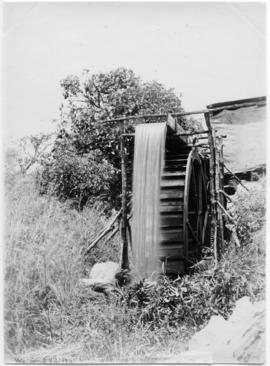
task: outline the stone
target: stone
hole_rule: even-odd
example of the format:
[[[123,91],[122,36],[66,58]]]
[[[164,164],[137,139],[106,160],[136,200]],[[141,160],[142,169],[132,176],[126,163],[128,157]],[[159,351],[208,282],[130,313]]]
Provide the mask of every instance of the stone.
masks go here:
[[[117,263],[110,261],[106,262],[95,263],[90,272],[89,278],[87,279],[81,279],[80,282],[82,285],[89,286],[97,286],[97,287],[105,285],[115,285],[116,281],[116,276],[115,278],[116,273],[118,273],[120,269],[120,265]]]
[[[178,361],[185,362],[198,362],[207,361],[207,363],[234,363],[238,362],[245,363],[262,363],[264,359],[264,353],[265,341],[264,337],[265,331],[265,302],[261,301],[256,303],[251,303],[248,297],[244,297],[236,302],[236,306],[232,315],[227,321],[220,316],[213,316],[210,320],[206,327],[194,335],[194,337],[190,340],[188,352],[181,354]]]

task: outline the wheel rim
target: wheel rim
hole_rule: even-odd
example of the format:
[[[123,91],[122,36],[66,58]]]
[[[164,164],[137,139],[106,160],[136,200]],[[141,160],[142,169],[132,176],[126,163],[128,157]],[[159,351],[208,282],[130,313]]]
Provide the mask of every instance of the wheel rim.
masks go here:
[[[196,149],[192,149],[187,146],[183,146],[177,154],[168,152],[165,158],[164,170],[161,182],[161,236],[160,247],[161,253],[160,257],[161,261],[165,263],[166,273],[184,273],[200,256],[202,248],[205,242],[205,235],[208,222],[206,182],[202,161]]]
[[[208,219],[207,200],[207,192],[204,172],[203,169],[201,159],[197,151],[195,149],[190,152],[187,162],[184,197],[184,206],[183,223],[185,243],[185,253],[188,258],[199,258],[201,254],[203,245],[205,244],[205,237]]]

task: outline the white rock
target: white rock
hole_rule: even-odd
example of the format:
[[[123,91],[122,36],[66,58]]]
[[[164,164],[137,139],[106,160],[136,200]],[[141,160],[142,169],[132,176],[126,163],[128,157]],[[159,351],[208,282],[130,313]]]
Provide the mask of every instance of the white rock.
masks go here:
[[[193,357],[203,355],[213,359],[213,363],[233,363],[238,362],[255,363],[259,363],[263,362],[264,356],[265,302],[263,301],[252,304],[247,296],[237,301],[235,309],[232,316],[226,321],[220,316],[213,316],[206,327],[193,336],[189,344],[189,351],[182,355],[182,361],[191,356]]]
[[[110,261],[106,262],[96,263],[92,268],[90,272],[89,279],[81,279],[80,282],[81,284],[86,286],[103,285],[111,285],[115,284],[116,279],[115,278],[116,273],[120,270],[120,265],[117,263]]]

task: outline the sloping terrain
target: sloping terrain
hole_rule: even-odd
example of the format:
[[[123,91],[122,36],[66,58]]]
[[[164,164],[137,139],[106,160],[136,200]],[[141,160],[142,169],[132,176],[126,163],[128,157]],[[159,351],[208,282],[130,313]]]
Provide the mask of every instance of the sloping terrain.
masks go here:
[[[189,343],[189,351],[180,355],[169,359],[169,362],[174,363],[247,363],[251,364],[258,363],[263,363],[264,359],[265,339],[265,300],[252,304],[247,296],[243,298],[237,301],[235,309],[232,316],[227,320],[219,316],[213,316],[206,327],[194,335]]]

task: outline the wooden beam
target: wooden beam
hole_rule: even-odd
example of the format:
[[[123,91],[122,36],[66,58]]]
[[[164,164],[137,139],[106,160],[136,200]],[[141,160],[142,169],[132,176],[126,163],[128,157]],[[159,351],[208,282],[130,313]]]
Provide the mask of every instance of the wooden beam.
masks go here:
[[[215,152],[214,143],[215,145],[214,136],[215,131],[212,128],[210,120],[210,116],[208,112],[204,114],[206,124],[209,131],[208,138],[209,146],[210,150],[209,169],[210,196],[211,214],[211,223],[210,232],[211,232],[210,236],[212,241],[211,244],[213,248],[214,254],[214,258],[216,264],[218,259],[217,240],[217,214],[216,197],[215,182],[216,184],[215,177]]]
[[[228,212],[218,200],[217,203],[218,205],[224,213],[229,219],[230,221],[236,224],[234,218],[232,218],[232,217]]]
[[[122,208],[121,231],[122,248],[121,265],[121,269],[124,270],[126,269],[129,270],[128,246],[127,229],[128,231],[127,209],[127,184],[126,161],[126,156],[123,136],[120,137],[121,160],[121,164],[122,186]]]
[[[112,119],[101,120],[95,121],[98,122],[102,122],[106,123],[115,122],[122,122],[130,120],[138,119],[155,118],[165,118],[168,116],[168,112],[167,114],[149,114],[143,115],[125,116]],[[206,109],[203,110],[200,110],[187,112],[171,113],[172,116],[175,117],[190,116],[188,115],[202,114],[207,113],[210,111]],[[89,107],[77,107],[75,108],[79,110],[82,109],[92,109]]]
[[[203,131],[198,131],[190,133],[185,133],[187,132],[181,133],[179,135],[181,136],[190,136],[202,134],[208,134],[209,131],[207,130],[201,130]],[[135,133],[124,133],[126,134],[122,134],[122,136],[127,137],[134,137],[135,135]],[[207,139],[208,137],[206,136],[204,137],[198,137],[200,138]],[[177,136],[178,134],[177,132],[176,134]],[[183,131],[185,131],[184,129]]]
[[[224,167],[232,176],[239,184],[249,192],[249,190],[241,181],[228,167],[224,164]]]
[[[209,132],[209,130],[201,130],[203,131],[198,131],[191,133],[181,133],[181,136],[190,136],[202,134],[208,134]],[[208,136],[204,137],[204,138],[208,138],[206,137]]]
[[[98,236],[87,248],[84,252],[84,255],[88,254],[88,253],[101,239],[114,229],[114,226],[110,225],[108,225]]]
[[[85,255],[106,235],[114,229],[114,225],[117,220],[118,219],[120,218],[122,214],[122,210],[120,210],[109,223],[100,233],[96,238],[87,248],[84,252]]]
[[[196,233],[194,232],[192,227],[189,221],[187,221],[186,224],[191,233],[193,238],[197,243],[198,247],[201,247],[202,243],[200,242],[198,237]]]
[[[223,197],[227,197],[225,198],[227,199],[231,202],[233,202],[232,198],[223,190],[221,189],[218,191],[225,196]]]
[[[212,112],[216,112],[221,111],[225,109],[227,110],[245,107],[255,106],[259,105],[260,106],[266,105],[266,102],[253,102],[247,103],[241,103],[239,104],[235,103],[227,106],[198,110],[187,112],[171,113],[172,117],[178,117],[194,115],[199,114],[203,114],[205,115]],[[147,115],[127,116],[111,119],[95,121],[98,122],[109,123],[118,122],[122,122],[130,120],[140,119],[153,118],[165,118],[169,115],[167,114],[145,114]],[[89,109],[91,109],[91,107],[73,107],[78,110]]]
[[[222,203],[220,204],[224,205],[224,197],[221,193],[220,191],[221,187],[221,184],[223,184],[223,167],[222,162],[223,158],[222,153],[222,138],[217,136],[216,135],[215,143],[216,154],[215,152],[216,159],[216,190],[217,204]],[[218,231],[218,257],[220,258],[224,248],[224,223],[223,216],[221,212],[219,207],[217,207]]]

